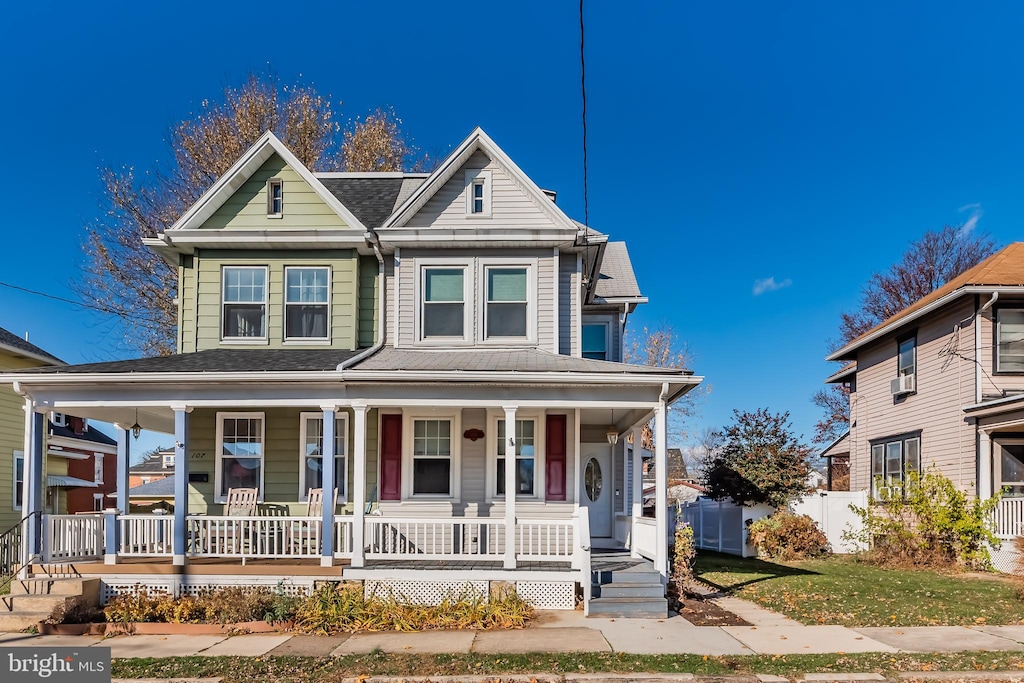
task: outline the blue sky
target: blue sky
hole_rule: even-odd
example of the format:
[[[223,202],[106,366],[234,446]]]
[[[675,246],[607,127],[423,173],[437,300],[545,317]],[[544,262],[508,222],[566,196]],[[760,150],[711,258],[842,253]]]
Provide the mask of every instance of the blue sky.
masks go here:
[[[831,368],[822,359],[842,311],[856,305],[859,289],[873,271],[887,266],[924,230],[976,219],[1001,245],[1018,238],[1024,210],[1024,100],[1018,82],[1024,62],[1019,40],[1024,4],[988,3],[970,8],[954,3],[591,3],[586,7],[591,225],[628,242],[642,288],[652,301],[633,318],[634,325],[671,323],[699,355],[694,369],[715,387],[692,429],[725,424],[733,408],[790,410],[797,431],[810,437],[818,413],[809,400]],[[126,164],[142,170],[167,157],[166,130],[228,85],[269,64],[285,81],[302,80],[344,102],[343,117],[392,104],[422,148],[442,155],[479,124],[543,187],[558,190],[560,206],[583,218],[578,33],[576,2],[321,3],[255,3],[239,14],[218,3],[18,3],[6,9],[7,30],[0,52],[9,69],[0,121],[8,152],[0,280],[67,297],[82,258],[83,227],[97,212],[100,167]],[[113,359],[130,353],[107,322],[79,308],[0,288],[0,324],[71,362]]]

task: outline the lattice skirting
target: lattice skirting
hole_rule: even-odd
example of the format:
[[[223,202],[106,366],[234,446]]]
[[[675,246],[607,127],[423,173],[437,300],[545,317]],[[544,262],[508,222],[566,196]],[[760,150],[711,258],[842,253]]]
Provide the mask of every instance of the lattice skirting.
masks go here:
[[[571,610],[575,608],[575,582],[568,582],[518,581],[515,585],[516,592],[523,599],[531,603],[535,608],[555,610]]]
[[[136,594],[140,589],[152,593],[172,594],[177,597],[184,595],[196,595],[203,591],[229,587],[265,587],[292,596],[305,595],[312,591],[316,578],[238,576],[208,577],[176,577],[108,576],[102,578],[100,594],[101,604],[106,604],[111,598],[125,594]]]
[[[990,552],[993,568],[1001,573],[1014,574],[1018,573],[1017,564],[1022,555],[1016,548],[1013,540],[1003,540],[1001,547],[997,550],[991,548]]]
[[[374,593],[380,597],[394,596],[397,600],[426,605],[438,605],[446,598],[456,598],[461,595],[466,594],[486,598],[489,590],[489,581],[450,581],[446,582],[413,580],[385,579],[383,580],[365,580],[364,585],[364,594],[368,597]]]

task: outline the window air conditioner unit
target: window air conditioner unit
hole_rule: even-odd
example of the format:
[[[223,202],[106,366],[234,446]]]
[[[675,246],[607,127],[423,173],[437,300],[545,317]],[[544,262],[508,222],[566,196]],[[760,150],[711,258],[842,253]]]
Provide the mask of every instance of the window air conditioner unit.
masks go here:
[[[915,392],[915,375],[911,374],[897,377],[891,381],[890,386],[891,394],[894,396]]]

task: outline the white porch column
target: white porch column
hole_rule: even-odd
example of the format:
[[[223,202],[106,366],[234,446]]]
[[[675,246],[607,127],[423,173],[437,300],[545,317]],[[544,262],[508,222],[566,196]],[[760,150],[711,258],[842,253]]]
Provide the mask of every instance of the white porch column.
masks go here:
[[[634,533],[637,522],[643,515],[643,482],[642,427],[635,427],[632,431],[632,479],[630,483],[632,494],[630,544],[632,557],[639,559],[641,556],[638,551]]]
[[[504,568],[513,570],[516,566],[516,537],[515,533],[516,515],[515,505],[516,501],[516,471],[517,467],[516,456],[516,406],[505,406],[504,410],[505,416],[505,440],[504,444],[505,456],[505,541]]]
[[[352,552],[351,567],[363,567],[365,563],[365,518],[366,496],[366,425],[368,406],[354,404],[354,425],[353,429],[354,447],[353,501]]]
[[[333,405],[323,405],[322,410],[322,445],[321,454],[323,502],[321,516],[321,567],[333,567],[334,551],[334,544],[333,525],[335,512],[334,493],[337,483],[335,479],[335,437],[336,429],[335,416],[337,407]]]
[[[128,430],[118,424],[116,428],[116,445],[117,443],[115,489],[116,499],[113,507],[118,513],[107,513],[105,524],[106,547],[104,560],[105,564],[117,564],[119,560],[118,553],[122,544],[120,524],[117,519],[118,514],[129,514],[128,475],[130,456],[130,440]],[[105,502],[104,509],[108,511],[111,506]]]
[[[656,410],[654,435],[655,447],[656,511],[655,509],[657,539],[656,546],[656,557],[655,566],[665,581],[668,576],[668,540],[667,517],[667,447],[666,443],[667,435],[667,408],[663,399]]]
[[[26,399],[25,408],[26,412],[25,427],[22,504],[22,516],[27,518],[22,530],[23,536],[22,570],[19,574],[23,577],[27,574],[27,565],[35,558],[43,559],[42,517],[45,469],[43,452],[45,427],[45,414],[36,412],[32,399]]]
[[[993,491],[993,446],[990,433],[984,430],[979,430],[978,466],[977,489],[977,495],[980,499],[984,500],[992,497]]]
[[[193,408],[180,404],[171,406],[174,413],[175,437],[175,453],[174,498],[175,502],[173,534],[173,565],[182,566],[186,564],[188,541],[187,517],[188,513],[188,464],[187,452],[189,420],[189,414]]]

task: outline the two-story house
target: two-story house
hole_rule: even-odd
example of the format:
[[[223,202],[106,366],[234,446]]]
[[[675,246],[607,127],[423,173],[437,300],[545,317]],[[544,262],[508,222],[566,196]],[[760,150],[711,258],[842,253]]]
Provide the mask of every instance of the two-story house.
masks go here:
[[[846,366],[826,380],[850,385],[850,430],[837,451],[848,449],[850,490],[868,490],[878,483],[902,480],[907,471],[920,472],[933,466],[962,489],[985,499],[1002,490],[1005,494],[997,514],[997,532],[1007,538],[1021,535],[1024,522],[1024,243],[1013,243],[828,356],[830,361],[847,361]]]
[[[74,560],[80,571],[102,574],[108,594],[146,582],[166,582],[168,590],[238,581],[307,585],[326,576],[383,583],[424,599],[468,584],[484,592],[489,581],[511,582],[539,606],[572,608],[578,590],[589,602],[591,549],[604,547],[651,560],[654,579],[667,575],[666,414],[669,404],[702,381],[687,371],[623,364],[622,341],[627,316],[645,299],[639,290],[625,245],[574,221],[479,128],[431,173],[313,173],[268,132],[171,228],[146,243],[178,267],[178,355],[7,374],[0,381],[17,382],[33,414],[62,409],[119,424],[118,478],[127,480],[131,423],[172,434],[176,443],[173,516],[127,515],[126,481],[103,528],[67,533],[82,520],[50,515],[46,534],[32,537],[27,550],[45,560]],[[655,520],[642,518],[641,469],[626,441],[654,418],[659,503]],[[42,539],[75,539],[60,547],[43,547]],[[37,454],[27,468],[34,487]],[[107,564],[81,564],[101,557]]]

